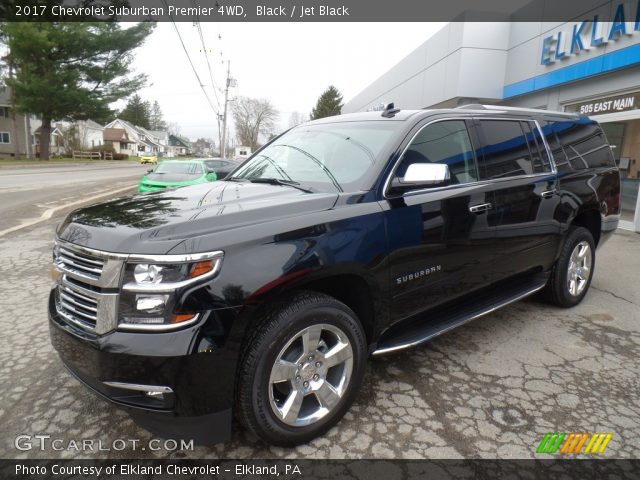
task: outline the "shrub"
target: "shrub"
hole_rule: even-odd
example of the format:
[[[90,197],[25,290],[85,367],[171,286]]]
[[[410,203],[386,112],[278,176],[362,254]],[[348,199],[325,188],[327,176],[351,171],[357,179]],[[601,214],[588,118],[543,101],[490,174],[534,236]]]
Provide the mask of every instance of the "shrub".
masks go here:
[[[128,154],[118,153],[114,153],[113,156],[113,160],[125,160],[129,158],[129,156]]]

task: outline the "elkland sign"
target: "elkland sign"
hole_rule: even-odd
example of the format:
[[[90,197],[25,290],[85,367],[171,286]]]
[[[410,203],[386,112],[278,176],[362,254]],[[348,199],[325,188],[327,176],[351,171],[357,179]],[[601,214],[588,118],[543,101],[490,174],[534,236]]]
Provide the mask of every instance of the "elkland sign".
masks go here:
[[[617,41],[626,36],[630,36],[640,32],[640,0],[635,0],[634,4],[630,2],[617,4],[612,22],[601,22],[596,14],[592,20],[583,21],[573,24],[571,30],[560,31],[543,39],[541,61],[541,65],[550,65],[560,60],[566,59],[573,55],[603,46],[610,42]]]

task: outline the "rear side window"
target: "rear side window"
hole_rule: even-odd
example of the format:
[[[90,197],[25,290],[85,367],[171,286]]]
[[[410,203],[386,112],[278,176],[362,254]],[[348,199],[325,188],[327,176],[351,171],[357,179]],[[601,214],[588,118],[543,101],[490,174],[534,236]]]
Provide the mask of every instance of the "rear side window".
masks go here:
[[[481,151],[482,155],[479,161],[481,179],[496,179],[537,173],[534,168],[531,150],[523,129],[522,121],[514,120],[479,120],[481,134],[484,140]],[[536,152],[536,156],[541,167],[540,153]],[[533,136],[529,129],[529,135]]]
[[[577,120],[565,120],[552,123],[551,128],[556,135],[563,148],[568,163],[573,170],[578,170],[590,168],[609,167],[615,166],[615,161],[612,153],[605,136],[602,130],[597,123],[587,118],[581,118]]]
[[[417,163],[443,163],[448,165],[452,184],[459,184],[472,182],[478,180],[477,172],[472,144],[464,120],[446,120],[427,125],[416,135],[405,152],[401,162],[396,172],[396,176],[403,177],[409,165]]]

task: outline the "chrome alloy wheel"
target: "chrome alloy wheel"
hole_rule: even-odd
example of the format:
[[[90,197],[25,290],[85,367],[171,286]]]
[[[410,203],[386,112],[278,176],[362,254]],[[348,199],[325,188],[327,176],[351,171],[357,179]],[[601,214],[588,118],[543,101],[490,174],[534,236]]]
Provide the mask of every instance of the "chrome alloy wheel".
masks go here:
[[[592,266],[592,254],[590,244],[585,241],[581,241],[576,245],[571,254],[568,267],[567,278],[567,286],[570,294],[575,297],[580,295],[584,290],[589,280]]]
[[[305,426],[315,423],[331,412],[342,398],[349,384],[353,368],[353,349],[346,334],[335,326],[327,324],[317,324],[306,328],[294,335],[279,353],[271,370],[268,387],[271,408],[279,420],[290,426]]]

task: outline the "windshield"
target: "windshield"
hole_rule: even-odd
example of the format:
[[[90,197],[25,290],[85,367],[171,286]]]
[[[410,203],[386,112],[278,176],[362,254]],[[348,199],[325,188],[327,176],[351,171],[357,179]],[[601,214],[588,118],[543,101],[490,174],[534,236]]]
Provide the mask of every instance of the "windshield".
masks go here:
[[[359,183],[376,161],[379,154],[399,127],[399,122],[371,122],[349,122],[301,126],[288,132],[260,151],[255,155],[233,175],[233,179],[246,179],[273,178],[289,182],[294,182],[323,191],[349,191],[363,187]]]
[[[194,175],[203,173],[202,167],[199,163],[189,162],[171,162],[169,163],[162,163],[155,169],[154,173],[159,173],[190,174]]]

